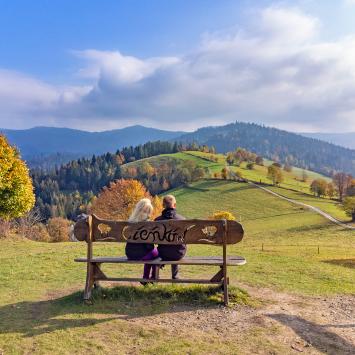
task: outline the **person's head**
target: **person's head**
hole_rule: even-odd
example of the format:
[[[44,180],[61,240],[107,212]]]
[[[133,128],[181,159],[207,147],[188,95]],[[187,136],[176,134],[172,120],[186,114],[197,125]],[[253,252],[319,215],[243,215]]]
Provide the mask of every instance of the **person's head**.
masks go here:
[[[151,201],[147,198],[142,198],[136,205],[129,219],[130,222],[139,222],[148,220],[152,214],[153,210],[153,207]]]
[[[164,209],[171,208],[176,208],[176,200],[174,196],[172,195],[167,195],[163,197],[163,207]]]

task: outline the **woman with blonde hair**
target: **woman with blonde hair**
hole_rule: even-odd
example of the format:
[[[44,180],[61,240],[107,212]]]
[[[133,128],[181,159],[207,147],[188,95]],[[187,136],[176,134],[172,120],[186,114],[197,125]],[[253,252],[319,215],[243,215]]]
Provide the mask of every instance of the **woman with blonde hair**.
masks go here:
[[[125,249],[126,255],[129,260],[144,260],[146,261],[156,259],[158,256],[158,250],[154,246],[154,244],[148,243],[131,243],[127,242]],[[153,207],[151,202],[149,198],[144,198],[139,201],[136,205],[131,215],[128,220],[130,222],[140,222],[149,221],[150,218],[153,212]],[[149,279],[152,265],[145,264],[144,268],[143,279]],[[156,277],[155,276],[155,268],[153,268],[153,273],[152,278]]]

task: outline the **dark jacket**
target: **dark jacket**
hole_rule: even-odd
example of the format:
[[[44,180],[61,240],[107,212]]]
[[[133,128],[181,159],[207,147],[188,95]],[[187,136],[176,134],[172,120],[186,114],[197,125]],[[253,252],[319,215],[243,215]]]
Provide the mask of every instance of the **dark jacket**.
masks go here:
[[[182,244],[178,245],[158,245],[159,256],[163,260],[179,260],[181,259],[185,256],[186,252],[186,246],[185,244]],[[161,216],[157,217],[155,221],[167,220],[171,219],[176,220],[184,220],[185,218],[177,213],[175,208],[168,208],[163,210]]]

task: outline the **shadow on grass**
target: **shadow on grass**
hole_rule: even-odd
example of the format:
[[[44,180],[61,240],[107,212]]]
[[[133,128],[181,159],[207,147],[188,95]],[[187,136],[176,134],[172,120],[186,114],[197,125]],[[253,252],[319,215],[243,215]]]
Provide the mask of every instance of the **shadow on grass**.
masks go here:
[[[345,267],[353,269],[355,269],[355,259],[333,259],[331,260],[323,260],[324,263],[328,263],[331,264]]]
[[[276,214],[272,215],[268,215],[260,217],[250,218],[245,218],[242,220],[246,221],[250,221],[262,219],[269,219],[271,218],[284,216],[289,215],[291,215],[300,214],[304,212],[300,210],[300,211],[291,212],[285,213]]]
[[[154,285],[146,287],[122,286],[106,289],[101,287],[93,291],[93,305],[88,305],[83,302],[81,291],[57,299],[34,302],[25,301],[7,305],[0,307],[0,333],[18,333],[25,337],[30,337],[59,330],[90,327],[94,325],[119,319],[123,320],[155,315],[167,312],[176,313],[186,309],[216,308],[222,306],[223,293],[220,288],[199,286],[193,287],[172,286],[160,287]],[[230,298],[231,304],[240,304],[253,305],[253,301],[245,290],[230,287]]]
[[[286,229],[290,232],[305,232],[315,230],[319,231],[326,230],[332,227],[336,226],[333,222],[325,220],[324,223],[320,224],[320,223],[311,224],[300,226],[290,228]]]
[[[345,339],[327,329],[329,327],[343,327],[338,325],[321,325],[304,319],[298,316],[286,314],[271,314],[269,317],[291,328],[295,333],[322,353],[341,354],[355,354],[355,346]],[[353,327],[353,325],[344,325],[344,327]]]

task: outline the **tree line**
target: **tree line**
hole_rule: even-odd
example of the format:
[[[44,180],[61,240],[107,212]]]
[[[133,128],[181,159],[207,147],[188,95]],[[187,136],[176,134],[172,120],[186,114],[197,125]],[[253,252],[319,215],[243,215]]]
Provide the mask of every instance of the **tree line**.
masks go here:
[[[139,168],[133,165],[135,161],[163,154],[170,154],[188,150],[197,150],[207,152],[214,152],[214,148],[194,144],[184,144],[156,141],[134,147],[132,146],[123,148],[113,153],[108,153],[98,156],[94,155],[90,158],[82,158],[74,160],[48,171],[41,169],[30,170],[36,196],[36,205],[45,220],[54,217],[62,217],[73,219],[79,214],[86,211],[88,205],[93,198],[103,187],[108,186],[111,182],[121,178],[132,178],[141,180],[152,194],[156,194],[171,188],[193,181],[204,176],[205,172],[191,162],[176,163],[176,160],[166,159],[160,164],[152,167],[149,163],[139,164]]]

